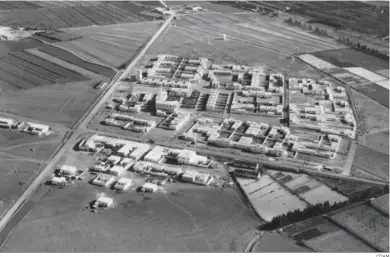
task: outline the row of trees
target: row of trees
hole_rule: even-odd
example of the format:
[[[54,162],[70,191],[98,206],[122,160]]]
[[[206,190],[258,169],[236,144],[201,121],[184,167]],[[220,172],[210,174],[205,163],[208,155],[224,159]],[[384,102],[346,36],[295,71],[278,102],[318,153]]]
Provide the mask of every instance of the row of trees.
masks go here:
[[[375,187],[356,195],[348,201],[331,204],[327,201],[326,202],[317,204],[313,206],[309,206],[303,210],[299,210],[291,211],[285,214],[280,215],[273,218],[271,222],[265,224],[259,229],[266,230],[273,230],[282,227],[310,218],[320,215],[325,214],[338,209],[346,206],[353,203],[366,200],[380,196],[389,193],[389,186],[387,185],[381,188],[379,187]]]

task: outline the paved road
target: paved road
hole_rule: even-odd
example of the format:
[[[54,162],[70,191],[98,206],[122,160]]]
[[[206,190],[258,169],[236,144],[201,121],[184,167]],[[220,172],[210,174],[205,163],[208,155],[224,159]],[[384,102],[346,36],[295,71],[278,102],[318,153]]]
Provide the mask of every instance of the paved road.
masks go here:
[[[131,70],[134,66],[143,56],[153,43],[169,25],[173,18],[174,14],[169,17],[156,33],[154,34],[150,40],[127,67],[123,72],[116,80],[112,80],[107,91],[103,93],[102,97],[98,99],[96,104],[94,104],[92,109],[82,118],[72,130],[69,137],[59,151],[55,155],[50,162],[46,167],[37,177],[30,185],[21,196],[17,199],[13,205],[7,212],[0,221],[0,230],[4,229],[13,216],[18,210],[23,203],[28,200],[38,187],[43,181],[47,175],[54,171],[55,166],[60,159],[67,150],[73,147],[73,146],[80,134],[84,133],[83,130],[89,121],[96,113],[99,109],[105,102],[108,98],[115,90],[120,83],[117,83],[121,80],[125,78],[129,75]]]

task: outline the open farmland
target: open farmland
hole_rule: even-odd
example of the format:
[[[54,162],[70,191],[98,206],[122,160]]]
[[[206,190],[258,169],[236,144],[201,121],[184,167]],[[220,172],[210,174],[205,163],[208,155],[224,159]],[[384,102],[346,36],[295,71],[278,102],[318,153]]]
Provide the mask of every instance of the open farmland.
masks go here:
[[[31,89],[15,92],[8,92],[7,94],[6,107],[8,112],[16,115],[39,120],[45,122],[58,123],[70,127],[81,117],[93,102],[101,91],[93,88],[98,82],[98,81],[89,80],[76,83],[72,83],[52,85],[38,87]]]
[[[381,196],[374,199],[370,201],[373,206],[379,210],[389,215],[389,194],[388,194]]]
[[[375,249],[366,244],[362,241],[358,239],[354,236],[343,230],[337,230],[339,231],[332,232],[305,242],[305,245],[318,252],[341,253],[350,253],[354,252],[358,253],[369,252],[375,252]]]
[[[1,1],[0,4],[0,10],[9,10],[30,9],[48,8],[55,7],[73,6],[77,5],[90,5],[95,3],[91,1],[37,1],[33,1],[35,2],[29,1]]]
[[[253,247],[251,252],[260,253],[286,253],[290,252],[294,253],[309,252],[311,251],[307,249],[296,244],[292,241],[286,238],[280,234],[276,232],[265,232],[255,244]]]
[[[312,178],[305,174],[298,174],[289,172],[285,172],[273,170],[268,170],[268,174],[269,174],[274,178],[281,184],[288,188],[290,192],[297,195],[305,201],[309,203],[310,205],[314,205],[328,201],[331,205],[338,202],[343,202],[349,200],[345,196],[341,195],[335,191],[331,190],[330,188],[318,181]]]
[[[65,68],[25,52],[14,52],[4,57],[0,58],[0,81],[3,91],[14,90],[29,89],[40,86],[45,85],[59,83],[73,82],[86,80],[89,79],[76,72]]]
[[[0,209],[0,218],[10,205],[14,201],[19,197],[33,179],[42,169],[43,165],[33,162],[21,160],[18,160],[0,156]]]
[[[332,215],[331,218],[350,232],[354,234],[380,251],[387,252],[389,251],[389,223],[388,216],[385,216],[381,213],[368,205],[360,205],[340,212]]]
[[[373,83],[389,90],[388,80],[389,79],[385,77],[378,74],[365,69],[360,67],[352,67],[350,68],[344,68],[347,70],[352,73],[357,75]],[[387,86],[386,83],[383,82],[387,82]]]
[[[0,41],[0,57],[5,56],[9,53],[12,52],[22,51],[28,49],[43,46],[45,44],[40,41],[33,38],[24,38],[17,41]]]
[[[361,93],[351,89],[353,100],[355,104],[357,110],[356,111],[358,118],[363,126],[364,126],[364,130],[368,133],[376,132],[376,131],[388,129],[389,127],[389,109],[373,100],[369,98]],[[388,94],[384,96],[388,98]]]
[[[237,178],[237,181],[251,203],[253,207],[259,215],[259,216],[267,221],[271,221],[275,217],[286,213],[290,211],[298,210],[302,210],[307,207],[306,203],[302,201],[297,197],[293,195],[283,188],[268,175],[263,175],[259,180],[249,179]]]
[[[389,180],[389,156],[363,146],[358,146],[353,164],[355,166],[381,178],[387,181]]]
[[[173,193],[159,193],[152,195],[146,195],[138,194],[133,191],[121,194],[113,194],[115,201],[115,208],[94,215],[85,209],[89,202],[95,199],[97,194],[103,190],[81,182],[77,182],[71,187],[53,191],[41,200],[23,220],[19,223],[6,242],[2,250],[6,252],[159,252],[224,252],[233,251],[231,243],[242,234],[260,223],[241,201],[237,192],[232,189],[198,189],[194,187],[177,191]],[[30,234],[25,231],[35,231]]]
[[[367,183],[355,181],[339,180],[341,179],[331,178],[327,178],[318,176],[315,178],[328,186],[334,190],[341,193],[349,198],[354,198],[352,197],[358,196],[363,192],[376,188],[377,186]]]
[[[359,138],[359,143],[362,145],[373,149],[387,155],[389,154],[389,131],[388,129],[384,129],[377,132],[375,132],[365,135],[364,136]]]
[[[269,54],[287,56],[302,52],[314,52],[319,50],[340,48],[339,44],[333,41],[311,36],[304,32],[298,33],[289,29],[284,29],[281,23],[270,18],[258,16],[251,16],[251,14],[198,14],[182,17],[177,23],[176,27],[202,33],[212,37],[220,37],[226,33],[228,40],[252,45]],[[267,61],[262,62],[267,64]]]
[[[145,21],[148,17],[143,17],[139,13],[139,11],[144,9],[131,2],[124,2],[128,7],[126,11],[124,8],[118,8],[108,3],[103,3],[79,5],[80,6],[61,6],[23,10],[25,9],[11,10],[3,13],[0,17],[0,23],[6,25],[14,27],[19,27],[39,29],[52,29],[87,26],[94,25],[102,25],[124,23]]]
[[[76,55],[88,61],[114,68],[118,68],[129,61],[143,44],[149,39],[159,27],[159,23],[149,22],[151,23],[134,24],[128,23],[124,24],[93,27],[84,27],[80,28],[64,29],[64,31],[72,35],[78,36],[82,36],[82,38],[70,41],[55,43],[59,46],[70,51]]]
[[[375,250],[371,247],[352,234],[349,233],[332,223],[322,216],[318,216],[313,218],[309,219],[287,226],[282,229],[283,233],[285,234],[293,240],[303,242],[303,244],[317,252],[374,252]]]
[[[382,59],[366,53],[352,49],[348,48],[343,48],[345,49],[330,50],[317,52],[313,53],[313,55],[325,61],[332,63],[332,64],[342,68],[353,67],[362,67],[369,70],[373,72],[377,72],[379,70],[389,69],[389,64],[388,60]]]

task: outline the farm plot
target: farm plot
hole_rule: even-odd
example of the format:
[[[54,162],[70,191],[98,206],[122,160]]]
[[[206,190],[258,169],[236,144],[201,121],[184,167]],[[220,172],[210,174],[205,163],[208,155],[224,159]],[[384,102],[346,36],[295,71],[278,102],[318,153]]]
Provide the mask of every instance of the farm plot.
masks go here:
[[[333,50],[324,51],[313,53],[313,55],[319,58],[332,64],[343,68],[352,67],[362,67],[373,72],[377,72],[379,70],[389,69],[389,61],[374,56],[363,52],[348,48],[343,49]]]
[[[28,161],[12,159],[3,157],[0,157],[0,218],[14,200],[15,201],[23,192],[26,188],[32,181],[37,174],[43,169],[43,165],[36,163]]]
[[[381,153],[369,148],[362,146],[358,146],[353,164],[355,166],[383,179],[389,181],[389,156]]]
[[[0,59],[0,68],[2,71],[0,74],[1,83],[6,85],[6,91],[11,90],[17,90],[36,87],[49,84],[80,81],[87,80],[87,78],[78,73],[52,63],[25,52],[14,52]]]
[[[387,194],[382,196],[381,196],[374,199],[370,201],[371,205],[372,205],[379,210],[389,215],[389,194]]]
[[[126,24],[92,27],[65,29],[63,30],[72,35],[82,35],[82,38],[66,42],[60,42],[55,44],[64,48],[88,61],[100,64],[114,68],[118,68],[131,59],[138,50],[149,38],[157,29],[159,25],[156,23],[145,23],[141,24]]]
[[[40,120],[44,122],[58,123],[70,127],[83,115],[99,94],[98,90],[92,88],[100,81],[89,80],[75,83],[61,84],[37,87],[32,89],[16,92],[10,92],[7,94],[6,107],[9,113],[29,118]]]
[[[312,178],[305,174],[297,174],[289,172],[285,172],[273,170],[268,170],[268,174],[275,178],[278,182],[286,187],[294,194],[298,195],[307,202],[311,205],[315,205],[319,203],[330,202],[328,203],[332,204],[339,202],[347,201],[348,198],[332,190],[328,187],[320,182]]]
[[[108,3],[89,4],[74,6],[57,6],[44,8],[24,10],[14,10],[3,12],[0,18],[0,23],[13,27],[33,28],[39,30],[56,29],[60,28],[77,27],[96,25],[103,25],[145,21],[138,13],[139,10],[144,8],[139,7],[131,9],[136,5],[130,2],[125,2],[122,4],[130,6],[127,11],[122,8],[118,8]]]
[[[330,217],[339,224],[349,230],[349,231],[376,248],[380,251],[387,252],[389,251],[389,224],[388,217],[383,215],[379,212],[373,208],[368,205],[360,205],[340,212],[335,214]]]
[[[388,108],[389,106],[389,90],[385,87],[388,87],[388,81],[382,81],[385,83],[379,82],[374,84],[369,82],[365,83],[356,84],[352,85],[352,89],[353,88],[362,94],[370,98],[376,102]],[[387,83],[387,85],[384,84]]]
[[[1,56],[5,56],[9,53],[12,52],[22,51],[26,49],[34,48],[39,47],[44,45],[44,43],[43,43],[38,40],[31,38],[23,38],[23,39],[16,41],[0,41],[0,58]]]
[[[365,132],[370,133],[375,132],[379,130],[384,130],[389,128],[389,109],[382,105],[371,99],[359,92],[352,90],[352,97],[355,104],[357,110],[356,112],[358,117],[360,121],[363,124]],[[385,96],[388,98],[388,92]]]
[[[265,232],[256,243],[253,247],[251,252],[260,253],[282,253],[280,252],[287,253],[294,253],[309,252],[311,251],[306,248],[302,247],[296,244],[282,235],[276,232]]]
[[[388,78],[387,78],[375,73],[363,68],[359,67],[349,67],[345,69],[352,73],[361,77],[369,81],[378,85],[380,85],[379,82],[388,81]],[[389,89],[387,85],[386,89]]]
[[[210,59],[214,59],[214,62],[219,63],[232,63],[257,66],[263,65],[269,62],[273,62],[281,60],[285,58],[284,54],[268,51],[257,47],[257,46],[231,40],[223,41],[215,38],[214,34],[199,32],[199,30],[195,30],[184,28],[174,28],[172,27],[167,30],[163,36],[159,38],[153,46],[147,52],[148,55],[155,55],[161,53],[169,53],[184,56],[203,56]]]
[[[343,230],[323,217],[321,215],[313,218],[309,219],[287,226],[282,229],[283,233],[295,241],[300,241],[313,250],[319,252],[372,252],[375,250],[353,235]],[[340,240],[330,240],[333,238],[337,238]]]
[[[336,191],[341,193],[349,198],[352,198],[356,196],[360,195],[360,193],[376,188],[377,186],[368,183],[353,181],[349,181],[331,178],[328,178],[317,176],[316,179],[327,185],[327,186]]]
[[[267,221],[271,221],[275,217],[286,213],[290,211],[306,209],[307,205],[282,187],[267,175],[263,175],[259,180],[255,180],[251,183],[247,184],[247,180],[244,180],[245,185],[241,185],[241,179],[237,177],[237,180],[243,190],[254,208],[261,218]]]
[[[229,189],[223,191],[216,189],[183,189],[169,193],[158,193],[151,195],[141,195],[132,191],[122,194],[115,194],[81,182],[76,182],[72,187],[53,191],[45,196],[17,226],[1,249],[6,252],[143,252],[231,252],[231,243],[242,234],[260,223],[252,214],[246,205],[242,203],[236,191]],[[93,216],[86,207],[90,201],[96,199],[96,194],[104,191],[115,199],[115,208],[110,209]]]
[[[339,230],[335,232],[329,233],[322,236],[314,238],[314,239],[306,241],[304,244],[312,249],[317,252],[344,253],[350,253],[355,252],[359,253],[368,252],[377,252],[373,248],[368,245],[354,236],[343,230]]]
[[[35,56],[65,68],[72,71],[77,72],[82,75],[88,78],[101,78],[103,77],[99,74],[83,68],[79,66],[73,64],[64,60],[51,55],[39,50],[40,49],[33,48],[35,49],[29,49],[25,51]]]
[[[373,149],[387,155],[389,154],[389,131],[388,129],[384,129],[373,133],[367,134],[359,138],[359,143],[362,145]]]

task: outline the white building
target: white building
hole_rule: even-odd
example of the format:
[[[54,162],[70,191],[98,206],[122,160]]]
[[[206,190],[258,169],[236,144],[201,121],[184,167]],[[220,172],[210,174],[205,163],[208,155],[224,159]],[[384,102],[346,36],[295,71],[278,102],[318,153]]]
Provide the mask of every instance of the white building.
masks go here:
[[[197,155],[195,151],[189,150],[181,150],[177,156],[177,160],[179,164],[185,164],[189,165],[200,166],[207,165],[209,162],[208,158],[204,156]]]
[[[125,177],[121,178],[120,178],[114,186],[114,189],[122,191],[124,191],[128,190],[128,189],[132,184],[132,180],[128,178],[123,178]]]
[[[109,197],[104,196],[100,196],[96,201],[96,204],[100,207],[108,208],[112,206],[113,202],[113,199]]]
[[[106,174],[100,174],[92,181],[92,185],[93,184],[100,186],[108,187],[115,181],[114,176]]]
[[[148,183],[148,182],[144,184],[143,183],[142,189],[146,192],[152,192],[152,193],[156,192],[158,188],[156,184]]]
[[[121,157],[120,156],[112,155],[107,159],[107,163],[108,162],[114,165],[118,164],[121,160]]]
[[[54,185],[62,185],[66,183],[66,181],[65,177],[58,177],[54,176],[51,181],[51,184]]]
[[[212,180],[212,176],[209,174],[198,172],[193,170],[189,170],[185,172],[184,172],[182,176],[182,180],[188,182],[203,185],[209,185]]]
[[[38,135],[43,135],[49,132],[50,128],[48,125],[34,123],[28,122],[27,121],[25,129],[23,131],[27,133]]]
[[[118,165],[114,165],[116,166],[111,167],[109,171],[110,174],[114,176],[121,176],[125,174],[125,167]]]
[[[15,124],[17,123],[12,119],[4,118],[0,117],[0,127],[9,128],[10,128]]]
[[[60,169],[59,174],[65,176],[74,176],[76,174],[77,170],[78,169],[74,166],[67,165],[63,165]]]

